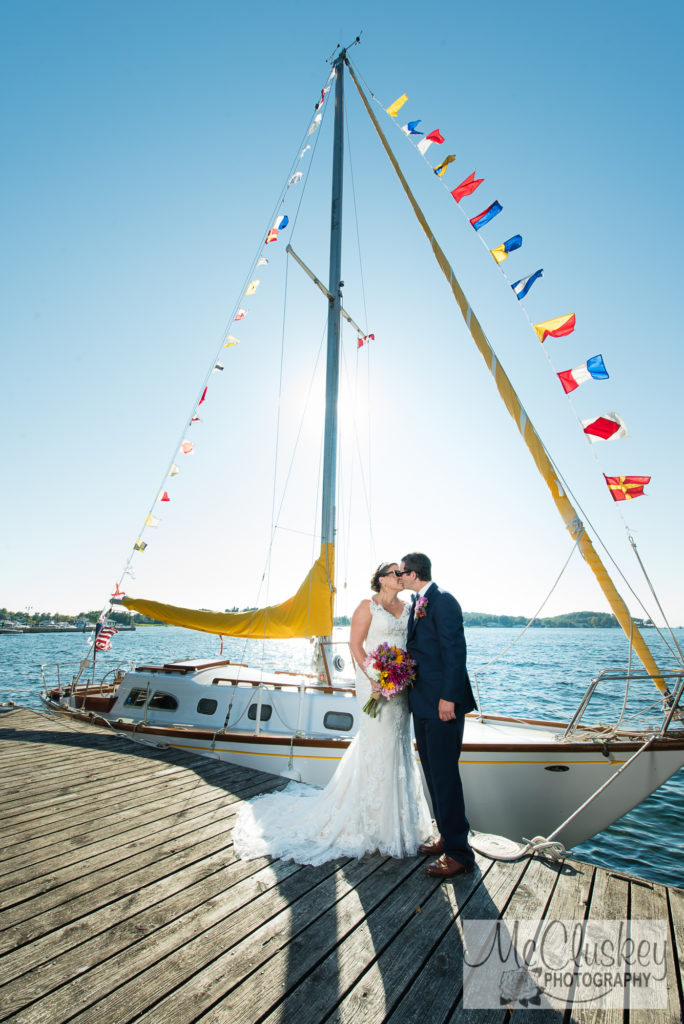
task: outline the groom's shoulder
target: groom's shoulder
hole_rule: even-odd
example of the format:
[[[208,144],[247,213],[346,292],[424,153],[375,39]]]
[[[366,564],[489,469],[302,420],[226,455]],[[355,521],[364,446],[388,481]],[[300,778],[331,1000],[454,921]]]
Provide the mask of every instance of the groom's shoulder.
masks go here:
[[[444,607],[451,606],[460,611],[460,604],[453,594],[449,591],[438,586],[437,584],[433,584],[432,596],[440,602],[444,604]]]

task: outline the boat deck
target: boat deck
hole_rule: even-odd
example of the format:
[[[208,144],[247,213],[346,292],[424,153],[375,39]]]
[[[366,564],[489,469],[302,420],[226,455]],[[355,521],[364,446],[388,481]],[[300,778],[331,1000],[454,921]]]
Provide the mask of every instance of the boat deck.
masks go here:
[[[241,801],[282,785],[283,780],[175,750],[157,751],[91,725],[15,708],[0,715],[2,873],[0,935],[0,1019],[25,1024],[160,1022],[234,1024],[382,1024],[451,1024],[463,1020],[509,1021],[510,1009],[468,1010],[463,1008],[462,940],[464,919],[620,918],[665,920],[669,938],[666,961],[669,1007],[649,1011],[650,1022],[679,1022],[683,1017],[684,892],[571,860],[552,862],[536,857],[509,864],[478,856],[478,872],[441,885],[425,875],[421,856],[399,861],[378,856],[336,861],[314,869],[268,859],[243,863],[234,858],[230,830]],[[531,1022],[597,1020],[597,1010],[573,1005],[572,1013],[517,1008],[511,1014],[516,1021],[529,1013]],[[603,1020],[624,1024],[631,1013],[618,1009],[598,1013]],[[642,1021],[645,1010],[630,1015]]]

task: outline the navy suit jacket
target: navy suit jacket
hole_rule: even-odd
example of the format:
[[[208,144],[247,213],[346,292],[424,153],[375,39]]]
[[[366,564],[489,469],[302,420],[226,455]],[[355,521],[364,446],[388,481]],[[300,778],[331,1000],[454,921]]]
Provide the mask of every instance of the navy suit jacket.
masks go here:
[[[462,613],[459,603],[451,594],[432,583],[425,594],[427,601],[424,616],[417,618],[412,610],[409,617],[407,641],[407,649],[417,666],[416,680],[409,692],[409,705],[414,715],[419,718],[439,718],[438,705],[440,699],[454,702],[456,714],[464,714],[475,709],[476,705],[466,668],[466,647]]]

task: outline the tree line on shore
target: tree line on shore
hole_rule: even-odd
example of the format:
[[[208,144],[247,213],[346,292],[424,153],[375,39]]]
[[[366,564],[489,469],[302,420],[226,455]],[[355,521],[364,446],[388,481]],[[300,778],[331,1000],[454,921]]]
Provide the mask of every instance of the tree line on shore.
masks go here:
[[[536,619],[531,628],[597,628],[618,627],[618,621],[613,614],[601,612],[583,611]],[[33,625],[49,622],[70,624],[83,623],[94,624],[100,616],[100,609],[81,612],[74,616],[58,613],[15,611],[0,607],[0,622]],[[497,615],[488,613],[464,612],[464,625],[474,627],[524,627],[529,621],[525,616]],[[121,610],[110,610],[107,617],[110,622],[126,625],[141,625],[162,624],[146,616]],[[350,616],[337,616],[334,621],[335,626],[349,626],[351,622]],[[649,627],[654,624],[648,619],[644,620],[635,618],[633,623],[640,628]],[[249,611],[255,609],[234,607],[225,611]]]

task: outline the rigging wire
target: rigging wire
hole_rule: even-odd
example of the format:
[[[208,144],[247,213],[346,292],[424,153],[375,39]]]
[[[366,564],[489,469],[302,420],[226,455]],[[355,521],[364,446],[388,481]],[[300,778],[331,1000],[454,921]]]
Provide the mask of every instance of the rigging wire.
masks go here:
[[[553,593],[567,569],[573,555],[579,545],[580,536],[579,534],[561,570],[546,596],[532,617],[527,623],[519,634],[503,649],[487,662],[472,673],[476,688],[480,719],[483,714],[479,685],[479,675],[496,662],[502,659],[520,640],[537,619]]]

